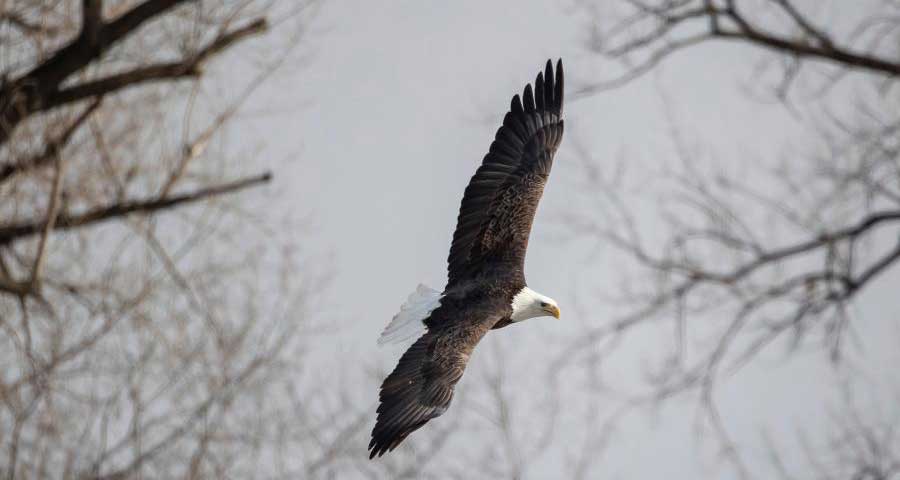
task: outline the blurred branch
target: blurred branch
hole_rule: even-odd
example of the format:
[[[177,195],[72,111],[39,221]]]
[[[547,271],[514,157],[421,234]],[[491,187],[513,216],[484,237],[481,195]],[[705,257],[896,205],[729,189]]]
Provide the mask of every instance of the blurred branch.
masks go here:
[[[133,70],[86,82],[51,93],[46,98],[38,110],[46,110],[88,98],[114,93],[125,88],[152,82],[174,80],[201,76],[203,63],[211,57],[227,48],[243,38],[265,31],[267,25],[265,19],[258,19],[245,26],[224,34],[188,58],[176,61],[141,67]]]
[[[271,173],[265,173],[254,177],[250,177],[219,185],[200,189],[188,193],[157,198],[150,200],[127,201],[96,208],[78,215],[60,214],[56,220],[56,230],[65,230],[79,228],[131,214],[149,214],[233,192],[271,181]],[[40,222],[0,226],[0,245],[7,244],[17,239],[39,233],[44,224]]]
[[[857,69],[900,78],[900,60],[887,54],[881,54],[872,49],[867,52],[856,51],[848,42],[838,42],[822,29],[818,27],[789,0],[765,0],[783,13],[803,35],[798,37],[779,34],[755,24],[739,6],[741,0],[726,0],[724,4],[711,0],[666,1],[628,0],[635,13],[610,28],[606,34],[598,33],[592,44],[595,51],[611,58],[621,60],[627,64],[627,71],[620,77],[585,87],[576,92],[575,96],[589,95],[598,91],[620,86],[650,70],[670,55],[685,48],[710,40],[726,40],[740,42],[771,50],[797,59],[806,58],[826,61],[844,68]],[[628,57],[642,53],[645,58],[634,65]],[[692,33],[679,35],[675,33],[681,30]],[[635,34],[631,32],[649,30],[648,33]]]
[[[55,168],[52,187],[51,189],[45,223],[42,230],[31,274],[30,287],[32,291],[38,290],[41,270],[43,266],[45,257],[48,238],[54,227],[57,221],[60,209],[61,187],[65,162],[57,157],[55,164]]]
[[[900,178],[896,176],[897,149],[881,146],[896,139],[894,123],[877,121],[841,131],[848,137],[838,147],[825,133],[826,155],[790,156],[788,165],[762,166],[730,175],[719,157],[710,158],[709,172],[697,167],[705,150],[690,148],[672,125],[675,155],[680,168],[664,170],[660,177],[643,174],[632,179],[604,161],[590,159],[587,149],[577,151],[587,174],[581,176],[590,213],[572,214],[565,219],[576,238],[588,238],[613,251],[617,261],[627,261],[617,282],[617,296],[610,296],[622,314],[587,330],[556,358],[550,371],[557,372],[565,365],[585,365],[589,372],[602,369],[607,356],[606,345],[618,344],[641,327],[657,332],[674,322],[675,337],[657,357],[641,393],[627,395],[626,404],[655,405],[682,393],[699,395],[702,423],[714,437],[722,455],[742,477],[751,478],[751,468],[741,459],[738,443],[730,438],[713,397],[719,381],[749,364],[768,346],[779,340],[794,352],[816,327],[832,362],[838,362],[851,326],[853,301],[879,276],[900,264],[900,238],[893,238],[900,227],[900,205],[892,193]],[[659,193],[659,218],[648,220],[640,202],[651,188]],[[630,180],[635,180],[639,197],[631,198]],[[786,226],[790,241],[778,241]],[[659,189],[648,186],[650,179],[660,182]]]
[[[833,43],[829,35],[820,29],[812,25],[808,19],[793,5],[791,0],[775,0],[782,8],[802,30],[806,34],[817,41],[820,46],[828,49],[833,48]]]
[[[805,42],[778,35],[756,28],[734,8],[727,8],[719,13],[735,21],[739,27],[736,31],[722,30],[710,32],[712,37],[744,41],[754,45],[766,47],[782,53],[801,56],[806,56],[836,62],[848,67],[864,69],[893,76],[900,76],[900,63],[895,60],[854,52],[847,47],[832,44],[830,40],[825,40],[819,45],[811,45]],[[805,20],[801,24],[806,29],[811,28]],[[824,34],[816,33],[817,37]],[[782,0],[777,3],[787,3]]]
[[[180,61],[144,67],[59,90],[61,83],[67,78],[101,57],[104,53],[138,29],[146,22],[185,2],[185,0],[146,0],[110,22],[104,22],[100,16],[103,4],[98,0],[83,0],[82,32],[67,45],[24,75],[3,85],[0,89],[0,145],[5,144],[19,123],[30,115],[82,99],[114,92],[130,85],[165,79],[175,79],[199,74],[199,68],[204,61],[240,40],[265,29],[267,23],[262,19],[257,19],[246,26],[223,34],[193,55]]]
[[[38,34],[50,34],[55,33],[56,29],[51,27],[32,22],[17,13],[9,11],[0,12],[0,22],[6,22],[14,26],[29,35]]]
[[[82,478],[97,480],[122,480],[134,477],[143,465],[166,449],[172,448],[174,442],[185,436],[189,432],[195,428],[198,422],[208,416],[211,410],[218,405],[227,402],[230,397],[240,390],[242,384],[247,383],[264,364],[263,358],[256,358],[245,367],[228,378],[223,379],[221,385],[211,392],[205,400],[194,407],[186,418],[163,437],[145,449],[126,466],[108,474],[82,476]],[[98,470],[104,458],[101,458],[94,470]],[[105,453],[110,454],[115,451],[115,447]]]
[[[821,234],[817,238],[786,247],[781,248],[766,252],[761,252],[759,256],[752,261],[745,264],[726,274],[719,274],[712,272],[695,270],[691,267],[663,261],[656,261],[656,268],[663,269],[682,270],[694,280],[699,281],[711,281],[726,284],[730,284],[740,280],[759,268],[768,264],[774,263],[844,240],[856,241],[856,238],[882,223],[900,221],[900,210],[872,213],[853,226]],[[857,281],[849,278],[845,279],[855,285]],[[648,256],[647,262],[653,262]]]
[[[64,163],[57,154],[53,155],[55,167],[52,186],[49,195],[46,217],[41,228],[41,234],[32,267],[29,280],[22,282],[17,282],[8,276],[8,272],[5,267],[0,277],[0,290],[19,296],[21,302],[27,295],[33,295],[42,300],[40,292],[40,276],[46,255],[46,248],[50,233],[54,228],[59,215],[61,195],[61,189],[64,167]],[[23,305],[23,315],[27,317],[27,311]]]
[[[100,44],[100,30],[103,23],[102,16],[103,4],[102,0],[83,0],[82,11],[82,30],[81,34],[85,43],[95,47]]]
[[[291,53],[302,46],[315,3],[256,0],[225,2],[77,0],[66,2],[13,2],[0,8],[0,33],[6,54],[0,60],[0,185],[4,218],[0,219],[0,363],[9,367],[0,378],[0,432],[3,478],[241,478],[304,471],[315,455],[296,455],[314,445],[310,437],[335,438],[334,449],[318,468],[319,476],[331,475],[336,461],[351,466],[357,428],[342,434],[331,416],[352,411],[354,403],[326,412],[307,401],[310,384],[299,382],[311,336],[323,331],[306,312],[307,298],[322,289],[292,227],[256,208],[257,200],[236,193],[270,181],[271,176],[246,163],[256,156],[224,146],[220,155],[206,151],[247,105],[259,112],[269,108],[250,94],[274,77],[279,64],[304,61]],[[227,70],[205,71],[206,63],[267,29],[269,20],[282,27],[264,43],[228,59]],[[191,81],[191,98],[181,89],[146,88],[200,75],[205,81]],[[322,421],[300,427],[296,416],[322,415]],[[29,24],[31,29],[16,27],[13,17]],[[237,83],[227,72],[242,71]],[[255,148],[266,141],[261,136],[251,142]]]
[[[70,124],[59,136],[46,141],[43,152],[27,158],[12,162],[0,168],[0,184],[1,184],[17,174],[39,168],[48,164],[56,158],[68,143],[74,133],[90,116],[101,105],[102,99],[98,97],[77,117]]]
[[[85,15],[88,19],[86,25],[92,33],[88,36],[83,33],[14,83],[29,84],[39,91],[55,87],[72,74],[82,69],[139,28],[146,22],[187,1],[185,0],[145,0],[111,22],[102,22],[95,12],[90,11]],[[92,37],[98,37],[100,44],[91,44]],[[91,11],[93,2],[87,1]]]

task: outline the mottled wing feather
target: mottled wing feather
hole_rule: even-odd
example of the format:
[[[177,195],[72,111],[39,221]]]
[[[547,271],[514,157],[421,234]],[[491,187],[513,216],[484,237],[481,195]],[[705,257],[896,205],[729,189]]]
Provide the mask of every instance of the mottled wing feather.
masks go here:
[[[557,63],[555,74],[549,59],[545,71],[537,75],[534,90],[530,84],[525,87],[522,98],[517,95],[513,97],[510,108],[483,161],[465,190],[448,259],[448,289],[461,280],[477,276],[483,268],[505,265],[511,268],[510,273],[522,275],[525,252],[535,212],[552,165],[553,156],[562,138],[563,71],[561,61]]]
[[[492,313],[485,311],[478,317],[469,317],[457,322],[442,322],[445,326],[428,332],[417,340],[403,355],[395,369],[382,383],[376,423],[369,446],[370,458],[380,456],[396,447],[411,433],[446,411],[452,399],[454,387],[462,376],[470,356],[476,345],[488,330],[502,317],[502,313]],[[452,309],[441,307],[431,315],[439,315]]]

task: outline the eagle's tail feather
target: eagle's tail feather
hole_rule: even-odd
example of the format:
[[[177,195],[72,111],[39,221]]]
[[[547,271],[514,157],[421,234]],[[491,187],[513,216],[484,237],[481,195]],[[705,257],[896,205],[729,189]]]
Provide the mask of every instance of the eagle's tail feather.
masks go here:
[[[424,285],[420,284],[401,307],[401,309],[386,327],[378,340],[378,344],[399,343],[411,338],[421,336],[427,329],[424,322],[435,308],[440,305],[441,293]]]

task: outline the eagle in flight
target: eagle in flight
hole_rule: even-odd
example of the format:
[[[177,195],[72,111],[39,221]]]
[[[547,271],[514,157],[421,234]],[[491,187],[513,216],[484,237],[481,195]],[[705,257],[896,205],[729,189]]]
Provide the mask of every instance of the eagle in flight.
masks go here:
[[[527,287],[524,274],[524,261],[533,218],[551,169],[554,155],[562,139],[563,70],[561,60],[557,62],[555,72],[549,59],[544,71],[537,75],[533,87],[527,84],[521,97],[516,95],[482,162],[465,190],[448,259],[448,281],[442,293],[420,285],[385,329],[378,344],[397,342],[421,335],[402,356],[397,366],[382,384],[376,422],[368,449],[372,458],[393,450],[411,433],[445,412],[450,405],[454,387],[460,379],[475,346],[488,331],[534,317],[549,316],[559,318],[561,312],[554,300]]]

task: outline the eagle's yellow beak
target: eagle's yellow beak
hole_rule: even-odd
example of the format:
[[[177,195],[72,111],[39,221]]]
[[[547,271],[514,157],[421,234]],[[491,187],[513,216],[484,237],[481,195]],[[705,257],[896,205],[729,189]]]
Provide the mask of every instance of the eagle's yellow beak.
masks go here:
[[[549,306],[545,307],[545,311],[550,315],[558,319],[560,319],[560,310],[557,306],[553,305],[547,305]]]

